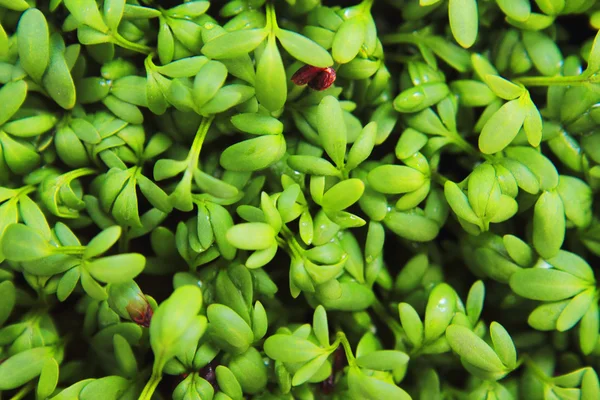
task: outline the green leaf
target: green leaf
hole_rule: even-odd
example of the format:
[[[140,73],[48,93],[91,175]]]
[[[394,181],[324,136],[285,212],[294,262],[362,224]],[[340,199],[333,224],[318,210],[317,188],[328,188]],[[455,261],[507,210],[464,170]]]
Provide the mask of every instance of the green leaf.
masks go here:
[[[40,377],[37,386],[36,390],[36,394],[37,398],[41,399],[45,399],[49,397],[55,390],[58,382],[59,374],[59,366],[57,362],[54,358],[48,358],[45,362],[41,370]]]
[[[558,301],[572,297],[583,291],[590,286],[588,283],[568,273],[554,269],[538,268],[520,269],[512,275],[510,279],[510,285],[512,290],[520,296],[534,300],[549,301]]]
[[[29,8],[21,17],[17,29],[17,40],[20,65],[32,79],[39,83],[49,63],[50,55],[50,37],[48,25],[44,14],[36,8]]]
[[[76,99],[76,92],[75,85],[68,66],[66,62],[62,48],[65,44],[62,44],[62,39],[58,33],[51,34],[50,62],[42,80],[43,85],[52,99],[60,106],[65,109],[70,109],[74,107]]]
[[[422,346],[424,338],[423,333],[424,329],[424,325],[415,309],[409,303],[400,303],[398,306],[400,319],[403,329],[404,327],[405,332],[413,347],[418,349]]]
[[[478,32],[478,8],[476,0],[450,0],[448,5],[449,13],[448,12],[450,27],[453,35],[457,42],[464,48],[469,48],[475,43]]]
[[[410,259],[402,269],[396,279],[395,288],[400,293],[407,293],[415,289],[421,282],[429,266],[429,261],[426,253],[420,253]]]
[[[344,64],[349,62],[356,57],[365,39],[366,28],[364,19],[361,15],[356,17],[350,18],[343,22],[335,34],[332,45],[332,52],[333,58],[337,63]]]
[[[482,311],[485,298],[485,287],[483,281],[477,280],[471,287],[469,291],[466,303],[466,309],[467,315],[472,326],[475,326],[479,319]]]
[[[590,225],[592,218],[592,208],[593,196],[591,188],[581,179],[569,176],[560,175],[557,191],[563,203],[566,217],[578,227],[583,228]]]
[[[85,24],[101,32],[107,32],[108,28],[105,23],[98,9],[96,1],[92,0],[64,0],[64,4],[71,14],[77,19],[80,24]]]
[[[367,178],[371,188],[381,193],[388,194],[398,194],[411,192],[421,187],[426,182],[426,177],[419,171],[408,166],[390,165],[383,165],[377,167],[370,171]]]
[[[57,297],[61,302],[66,300],[68,298],[75,288],[80,279],[81,274],[79,268],[71,268],[66,272],[60,280],[58,285],[57,292]]]
[[[227,232],[227,239],[232,245],[240,249],[247,250],[261,250],[269,247],[275,242],[275,232],[269,224],[256,222],[254,223],[244,223],[233,226]]]
[[[571,300],[564,300],[555,302],[545,303],[535,308],[528,317],[528,324],[536,330],[545,331],[551,331],[556,329],[557,320],[570,301]]]
[[[253,332],[249,325],[232,309],[222,304],[211,304],[207,309],[207,315],[209,322],[209,329],[212,334],[213,340],[218,340],[217,344],[221,346],[221,342],[227,345],[232,346],[236,353],[242,353],[246,351],[254,340]]]
[[[469,202],[468,198],[456,183],[447,180],[444,185],[444,193],[445,197],[453,211],[461,218],[470,223],[477,225],[480,223],[480,219],[474,211]]]
[[[282,158],[286,150],[286,142],[282,135],[266,135],[239,142],[226,148],[221,155],[220,160],[221,166],[227,170],[245,172],[261,170],[270,166]]]
[[[120,23],[124,13],[126,4],[126,0],[105,0],[103,10],[104,18],[109,29],[116,32]]]
[[[90,274],[97,280],[107,283],[123,283],[135,277],[141,273],[145,266],[146,260],[143,255],[135,253],[130,253],[105,257],[91,261],[86,267]]]
[[[554,257],[559,251],[563,243],[565,235],[565,223],[564,206],[560,197],[555,191],[544,191],[535,204],[533,222],[533,243],[536,250],[542,257],[547,258]]]
[[[112,375],[114,376],[107,376],[94,380],[84,387],[79,394],[79,398],[83,400],[91,400],[114,399],[119,398],[125,391],[129,384],[128,380],[120,376]]]
[[[54,253],[54,247],[36,231],[30,227],[20,224],[11,224],[6,228],[2,239],[3,253],[5,258],[12,261],[34,261],[50,255]]]
[[[267,29],[253,29],[230,32],[214,39],[205,44],[202,48],[202,53],[206,56],[212,59],[226,59],[244,56],[255,49],[264,41],[268,34]]]
[[[367,376],[362,373],[358,367],[352,367],[348,373],[348,385],[352,394],[356,397],[367,400],[379,400],[383,398],[387,399],[410,400],[411,396],[402,389],[394,384],[378,379],[372,376]]]
[[[530,147],[517,146],[519,147],[510,147],[505,150],[506,154],[511,158],[525,165],[538,179],[540,188],[543,190],[549,190],[554,189],[558,186],[559,180],[559,176],[555,166],[551,161],[540,152]],[[512,163],[504,164],[515,176],[517,178],[517,174],[522,174],[526,171],[514,171]],[[521,187],[521,179],[516,179]]]
[[[424,329],[426,341],[433,341],[442,335],[452,320],[454,316],[456,304],[456,295],[454,289],[445,283],[439,283],[430,293],[425,312]]]
[[[511,82],[497,75],[487,74],[483,77],[485,82],[494,93],[499,97],[505,100],[512,100],[516,99],[525,93],[526,89],[522,88]]]
[[[81,277],[80,278],[82,287],[87,294],[92,298],[96,300],[101,301],[106,300],[108,296],[104,287],[101,286],[90,274],[87,270],[80,268]]]
[[[292,385],[297,386],[301,385],[315,376],[328,359],[329,355],[330,354],[326,353],[318,356],[313,359],[305,364],[299,369],[295,373],[292,380]]]
[[[516,99],[506,103],[497,111],[491,117],[484,126],[479,137],[479,148],[485,154],[493,154],[501,151],[509,145],[517,135],[523,124],[528,113],[526,107],[520,99]]]
[[[283,29],[277,29],[275,33],[281,44],[290,55],[300,61],[306,64],[321,68],[329,67],[333,65],[333,60],[330,54],[322,47],[318,44],[302,35],[292,31]]]
[[[364,368],[382,371],[388,370],[392,370],[405,367],[408,363],[409,357],[406,353],[395,350],[379,350],[358,357],[356,361],[359,366]]]
[[[494,321],[490,326],[490,332],[495,352],[502,361],[503,364],[511,370],[516,368],[517,362],[517,355],[515,346],[510,335],[502,325]]]
[[[215,96],[226,80],[228,72],[227,69],[223,63],[211,60],[204,64],[195,77],[192,94],[196,106],[200,108]]]
[[[377,133],[377,123],[374,121],[366,125],[361,131],[361,132],[349,151],[346,169],[350,170],[355,168],[368,158],[371,154],[376,143]]]
[[[329,335],[329,330],[326,310],[320,304],[315,310],[313,317],[313,329],[316,336],[321,346],[326,347],[330,346]]]
[[[0,391],[16,389],[35,378],[40,374],[47,360],[51,358],[54,351],[51,347],[38,347],[23,351],[6,359],[0,366]]]
[[[579,338],[581,350],[583,354],[588,355],[592,352],[596,345],[600,336],[599,332],[600,324],[599,310],[597,302],[592,302],[588,310],[581,320],[579,327]]]
[[[265,308],[260,301],[256,301],[253,311],[252,316],[252,328],[254,337],[254,341],[262,339],[266,333],[268,328],[268,319]]]
[[[137,360],[136,359],[130,344],[124,337],[119,334],[115,334],[113,337],[113,343],[115,355],[118,364],[120,369],[124,372],[127,377],[135,377],[138,372]]]
[[[218,365],[215,370],[217,382],[219,386],[219,389],[233,399],[242,399],[243,397],[242,389],[234,374],[232,373],[230,369],[224,366]]]
[[[561,250],[556,256],[546,260],[546,262],[553,266],[557,269],[563,271],[588,282],[593,285],[596,282],[593,270],[586,260],[577,254]]]
[[[339,174],[339,170],[328,161],[322,158],[311,156],[294,155],[287,158],[288,165],[295,170],[306,174],[320,176],[335,176]]]
[[[467,328],[459,325],[450,325],[446,330],[446,337],[453,351],[457,353],[460,357],[476,367],[489,372],[499,372],[504,371],[505,367],[499,357],[487,343],[473,332]]]
[[[19,109],[25,100],[28,88],[26,83],[22,80],[14,82],[8,82],[0,88],[0,104],[4,104],[0,111],[0,125],[2,125],[12,117]]]
[[[448,87],[445,83],[437,82],[421,84],[402,91],[393,101],[393,106],[395,110],[401,113],[413,113],[421,111],[439,102],[447,96],[450,92]]]
[[[574,297],[561,313],[556,323],[556,328],[560,333],[568,330],[575,326],[588,311],[596,293],[595,289],[589,289]]]
[[[501,10],[509,17],[517,21],[524,22],[528,20],[531,14],[531,5],[529,1],[525,0],[495,0]]]
[[[322,354],[325,351],[308,340],[292,335],[282,334],[275,334],[266,339],[264,346],[264,351],[270,358],[287,363],[296,363],[305,362],[314,358]]]
[[[522,33],[522,42],[531,60],[538,71],[546,76],[553,76],[559,73],[563,62],[563,58],[560,50],[554,41],[541,32],[525,30]]]
[[[337,211],[344,210],[359,200],[363,193],[365,187],[363,182],[359,179],[348,179],[338,183],[332,187],[326,192],[324,193],[321,205],[325,208]]]
[[[238,114],[231,117],[231,123],[238,129],[244,132],[256,135],[278,135],[283,133],[283,124],[278,120],[270,116],[252,113],[241,113],[243,114]]]
[[[16,292],[15,287],[12,281],[7,280],[0,283],[0,298],[4,299],[0,305],[0,326],[2,326],[6,320],[10,317],[12,311],[16,303]]]
[[[396,234],[406,239],[421,242],[425,242],[433,240],[438,234],[440,229],[436,222],[433,220],[421,215],[402,212],[390,211],[384,219],[384,224]]]
[[[193,323],[202,306],[202,293],[198,287],[190,285],[184,285],[174,290],[170,297],[162,303],[156,310],[152,318],[150,325],[150,342],[152,349],[156,356],[155,363],[162,369],[167,360],[176,354],[179,350],[178,343],[184,335],[186,331]]]
[[[87,245],[83,255],[86,258],[92,258],[102,254],[112,247],[118,240],[122,232],[122,228],[116,225],[108,228],[104,230],[94,237]]]
[[[587,67],[585,73],[588,74],[594,74],[600,70],[600,30],[596,35],[593,41],[587,61]]]
[[[284,65],[281,56],[277,47],[274,35],[270,35],[268,39],[267,44],[257,63],[255,80],[256,98],[266,109],[273,112],[279,110],[284,106],[287,96],[287,80]]]
[[[481,218],[492,218],[500,206],[500,199],[502,194],[498,183],[496,177],[495,169],[490,164],[481,164],[469,175],[467,195],[471,206],[476,215]]]

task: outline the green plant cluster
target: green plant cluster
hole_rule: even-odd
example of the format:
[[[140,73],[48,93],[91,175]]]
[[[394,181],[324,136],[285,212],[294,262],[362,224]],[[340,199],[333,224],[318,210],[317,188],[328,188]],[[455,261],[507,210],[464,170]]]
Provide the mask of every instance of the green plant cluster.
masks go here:
[[[0,0],[0,398],[47,400],[241,400],[310,399],[361,400],[595,400],[600,399],[600,291],[595,278],[600,254],[600,84],[600,6],[595,0],[366,0],[359,3],[294,0],[167,1],[145,0]]]

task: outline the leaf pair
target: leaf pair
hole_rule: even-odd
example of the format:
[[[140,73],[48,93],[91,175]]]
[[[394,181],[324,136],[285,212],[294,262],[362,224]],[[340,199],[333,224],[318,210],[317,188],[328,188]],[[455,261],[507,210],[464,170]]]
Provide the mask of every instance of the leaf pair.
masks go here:
[[[469,176],[466,196],[459,186],[451,181],[447,181],[444,186],[445,196],[451,208],[455,212],[464,228],[469,232],[475,234],[489,230],[489,224],[502,222],[510,218],[517,212],[518,206],[513,197],[503,194],[494,167],[488,164],[481,164]]]
[[[298,386],[307,382],[320,382],[328,377],[332,367],[328,358],[338,346],[330,346],[327,314],[323,306],[318,306],[314,312],[312,330],[309,324],[304,325],[291,334],[280,333],[271,336],[265,341],[264,348],[268,356],[278,362],[282,363],[279,373],[291,378],[291,386]],[[291,348],[296,348],[297,352],[290,351]]]
[[[165,192],[153,182],[142,174],[139,167],[132,167],[128,169],[111,168],[107,174],[102,177],[102,184],[99,195],[100,204],[105,212],[112,214],[116,221],[123,226],[142,227],[142,222],[140,219],[138,207],[137,190],[138,187],[150,203],[159,210],[165,213],[171,212],[172,208],[171,202]]]
[[[539,146],[542,138],[542,121],[541,116],[537,108],[530,98],[528,91],[496,75],[488,75],[484,77],[485,82],[497,96],[509,101],[503,105],[492,115],[487,119],[479,137],[479,148],[485,154],[493,154],[503,150],[511,143],[523,128],[530,144],[535,147]]]
[[[511,337],[504,327],[496,322],[492,322],[490,326],[490,335],[493,343],[493,347],[489,345],[482,339],[469,329],[463,326],[451,324],[446,330],[446,337],[451,348],[455,352],[461,357],[461,361],[464,367],[471,373],[485,380],[499,380],[517,367],[517,354],[515,346]]]
[[[525,268],[515,273],[510,280],[511,289],[516,293],[527,298],[546,302],[546,304],[540,305],[531,313],[528,321],[530,325],[539,330],[554,330],[565,331],[571,328],[581,320],[580,339],[580,346],[587,355],[595,346],[597,335],[594,330],[594,326],[597,325],[597,305],[595,299],[596,294],[594,273],[587,262],[575,254],[561,250],[556,256],[540,263],[541,267]],[[554,268],[545,268],[548,264]]]
[[[20,224],[14,224],[7,227],[3,240],[3,250],[6,258],[13,261],[22,262],[25,270],[33,275],[50,276],[63,273],[56,288],[56,292],[59,300],[63,301],[72,293],[80,279],[84,290],[94,298],[101,300],[107,299],[106,291],[96,280],[107,283],[120,283],[137,276],[145,267],[145,258],[136,252],[105,257],[99,257],[109,249],[119,238],[122,230],[118,227],[112,227],[100,233],[86,246],[82,246],[67,227],[59,223],[54,229],[57,247],[30,227]]]

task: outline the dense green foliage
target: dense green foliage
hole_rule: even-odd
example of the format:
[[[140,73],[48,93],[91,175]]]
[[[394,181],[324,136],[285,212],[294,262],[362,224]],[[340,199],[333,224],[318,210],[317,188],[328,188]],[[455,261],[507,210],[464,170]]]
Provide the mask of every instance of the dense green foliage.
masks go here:
[[[298,0],[165,1],[149,0],[0,0],[0,398],[45,400],[256,399],[599,400],[600,337],[599,290],[595,277],[600,253],[600,91],[600,7],[595,0],[366,0],[359,4]]]

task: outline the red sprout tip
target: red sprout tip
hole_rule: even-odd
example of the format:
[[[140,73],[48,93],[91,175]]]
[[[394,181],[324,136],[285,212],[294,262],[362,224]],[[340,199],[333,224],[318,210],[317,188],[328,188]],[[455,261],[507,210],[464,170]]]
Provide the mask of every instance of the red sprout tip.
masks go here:
[[[308,85],[311,89],[321,91],[330,87],[334,82],[336,78],[336,71],[333,67],[322,68],[309,65],[305,65],[298,70],[294,74],[291,79],[296,85]]]

